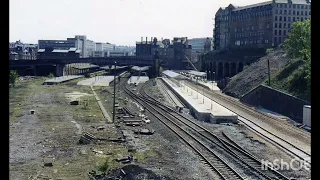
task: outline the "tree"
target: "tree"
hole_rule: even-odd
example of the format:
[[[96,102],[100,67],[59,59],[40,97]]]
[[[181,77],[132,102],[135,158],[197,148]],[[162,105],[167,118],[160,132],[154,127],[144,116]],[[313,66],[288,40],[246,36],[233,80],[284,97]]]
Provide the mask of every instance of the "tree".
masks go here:
[[[12,84],[10,85],[15,86],[16,81],[19,76],[18,75],[17,71],[15,70],[11,70],[9,76],[9,84]]]
[[[289,54],[292,58],[299,59],[303,60],[304,64],[303,65],[300,69],[301,72],[299,74],[304,76],[304,78],[307,82],[307,88],[306,92],[309,96],[310,94],[311,80],[311,25],[310,20],[306,20],[306,21],[299,22],[299,21],[292,24],[292,29],[284,43],[287,50],[288,50]]]
[[[310,57],[311,51],[311,25],[310,20],[305,20],[307,21],[301,21],[303,22],[298,21],[292,24],[292,29],[285,41],[285,46],[288,50],[291,57],[296,58],[300,58],[301,56],[304,60],[309,57]]]

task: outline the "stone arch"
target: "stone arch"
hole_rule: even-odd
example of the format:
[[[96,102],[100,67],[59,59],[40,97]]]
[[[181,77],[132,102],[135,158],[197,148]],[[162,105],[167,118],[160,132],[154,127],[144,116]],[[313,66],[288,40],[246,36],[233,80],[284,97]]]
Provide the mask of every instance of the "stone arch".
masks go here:
[[[243,71],[243,63],[241,62],[239,62],[237,73],[238,71],[238,73]]]
[[[231,77],[237,74],[236,67],[236,63],[234,62],[232,62],[230,68],[231,68],[231,72],[230,77]]]
[[[229,64],[230,63],[226,62],[225,61],[223,69],[224,75],[223,77],[230,77],[229,70]]]
[[[219,62],[218,64],[218,68],[217,79],[220,80],[222,78],[223,74],[223,66],[222,62]]]

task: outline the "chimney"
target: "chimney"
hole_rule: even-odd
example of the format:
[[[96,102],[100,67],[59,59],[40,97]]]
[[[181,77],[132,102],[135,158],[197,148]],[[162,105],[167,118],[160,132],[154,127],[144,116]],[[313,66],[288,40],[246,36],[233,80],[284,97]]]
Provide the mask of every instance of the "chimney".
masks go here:
[[[143,42],[143,37],[141,37],[141,45]]]
[[[146,39],[146,45],[148,43],[147,40],[147,36]]]
[[[153,37],[151,37],[151,44],[153,41]]]
[[[161,37],[161,41],[163,41],[163,37]]]

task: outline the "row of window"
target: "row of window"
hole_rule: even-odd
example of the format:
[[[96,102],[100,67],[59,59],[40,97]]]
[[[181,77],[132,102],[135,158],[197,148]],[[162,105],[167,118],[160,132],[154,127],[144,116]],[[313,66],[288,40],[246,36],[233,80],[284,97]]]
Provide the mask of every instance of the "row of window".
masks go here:
[[[310,5],[306,5],[292,4],[277,4],[277,7],[281,8],[285,8],[289,7],[287,8],[300,9],[311,9],[311,6]]]
[[[232,16],[232,21],[234,21],[246,19],[260,17],[268,17],[272,15],[271,9],[270,11],[262,11],[254,13],[246,13],[242,15],[235,15],[233,18]]]
[[[246,30],[248,31],[251,30],[255,30],[256,29],[255,26],[250,26],[252,27],[247,26],[246,28],[244,27],[241,28],[241,30],[242,32]],[[269,23],[265,25],[267,26],[265,27],[264,28],[263,24],[259,24],[259,29],[270,28],[270,24]],[[237,32],[239,30],[240,32],[240,29],[235,28],[235,32]]]
[[[281,31],[283,30],[274,30],[274,35],[281,35],[286,36],[287,34],[287,32],[286,30]],[[291,31],[289,30],[288,30],[289,33]]]
[[[290,23],[286,24],[288,23],[283,23],[283,28],[291,28],[291,24]],[[282,23],[279,23],[279,27],[277,22],[276,24],[275,22],[274,27],[275,28],[282,28]],[[287,27],[287,25],[288,25],[288,26]]]
[[[267,44],[269,43],[269,40],[267,39],[261,40],[263,39],[258,39],[260,40],[249,40],[251,41],[247,40],[243,41],[239,40],[236,40],[235,43],[236,46],[239,46],[245,44],[243,45],[254,44],[264,44],[262,43]]]
[[[302,14],[306,15],[304,16],[311,15],[311,11],[297,11],[293,10],[292,13],[292,15],[304,15]],[[279,12],[277,8],[275,11],[275,14],[282,14],[287,15],[287,11],[289,16],[290,14],[291,16],[291,10],[286,11],[288,10],[282,10],[284,11],[280,10]]]
[[[286,38],[281,39],[283,38],[281,37],[274,37],[274,43],[278,44],[276,43],[282,43],[282,39],[283,40]]]
[[[235,38],[250,37],[260,36],[264,35],[264,32],[249,32],[245,33],[238,33],[234,35]]]
[[[287,21],[288,18],[288,22],[291,22],[291,17],[279,16],[279,20],[277,15],[276,17],[275,15],[275,19],[273,20],[278,21],[278,20],[280,21],[284,20],[282,21]],[[298,17],[292,17],[292,20],[293,22],[296,21],[296,18],[298,22],[300,20],[301,21],[309,19],[310,18],[304,17],[306,18],[300,17],[302,18]]]

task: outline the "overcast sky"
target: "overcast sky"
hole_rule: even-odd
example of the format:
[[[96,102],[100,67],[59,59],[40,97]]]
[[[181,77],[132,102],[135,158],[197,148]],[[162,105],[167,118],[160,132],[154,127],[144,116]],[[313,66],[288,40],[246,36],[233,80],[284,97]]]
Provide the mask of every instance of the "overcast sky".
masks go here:
[[[219,7],[224,7],[232,3],[236,5],[247,5],[262,2],[267,0],[10,0],[10,32],[10,43],[19,39],[25,43],[36,43],[40,39],[60,39],[62,40],[75,35],[87,35],[87,38],[96,42],[108,42],[120,45],[135,45],[135,41],[140,41],[141,37],[148,37],[148,41],[152,37],[164,38],[181,37],[195,38],[196,37],[212,37],[213,32],[214,16]]]

